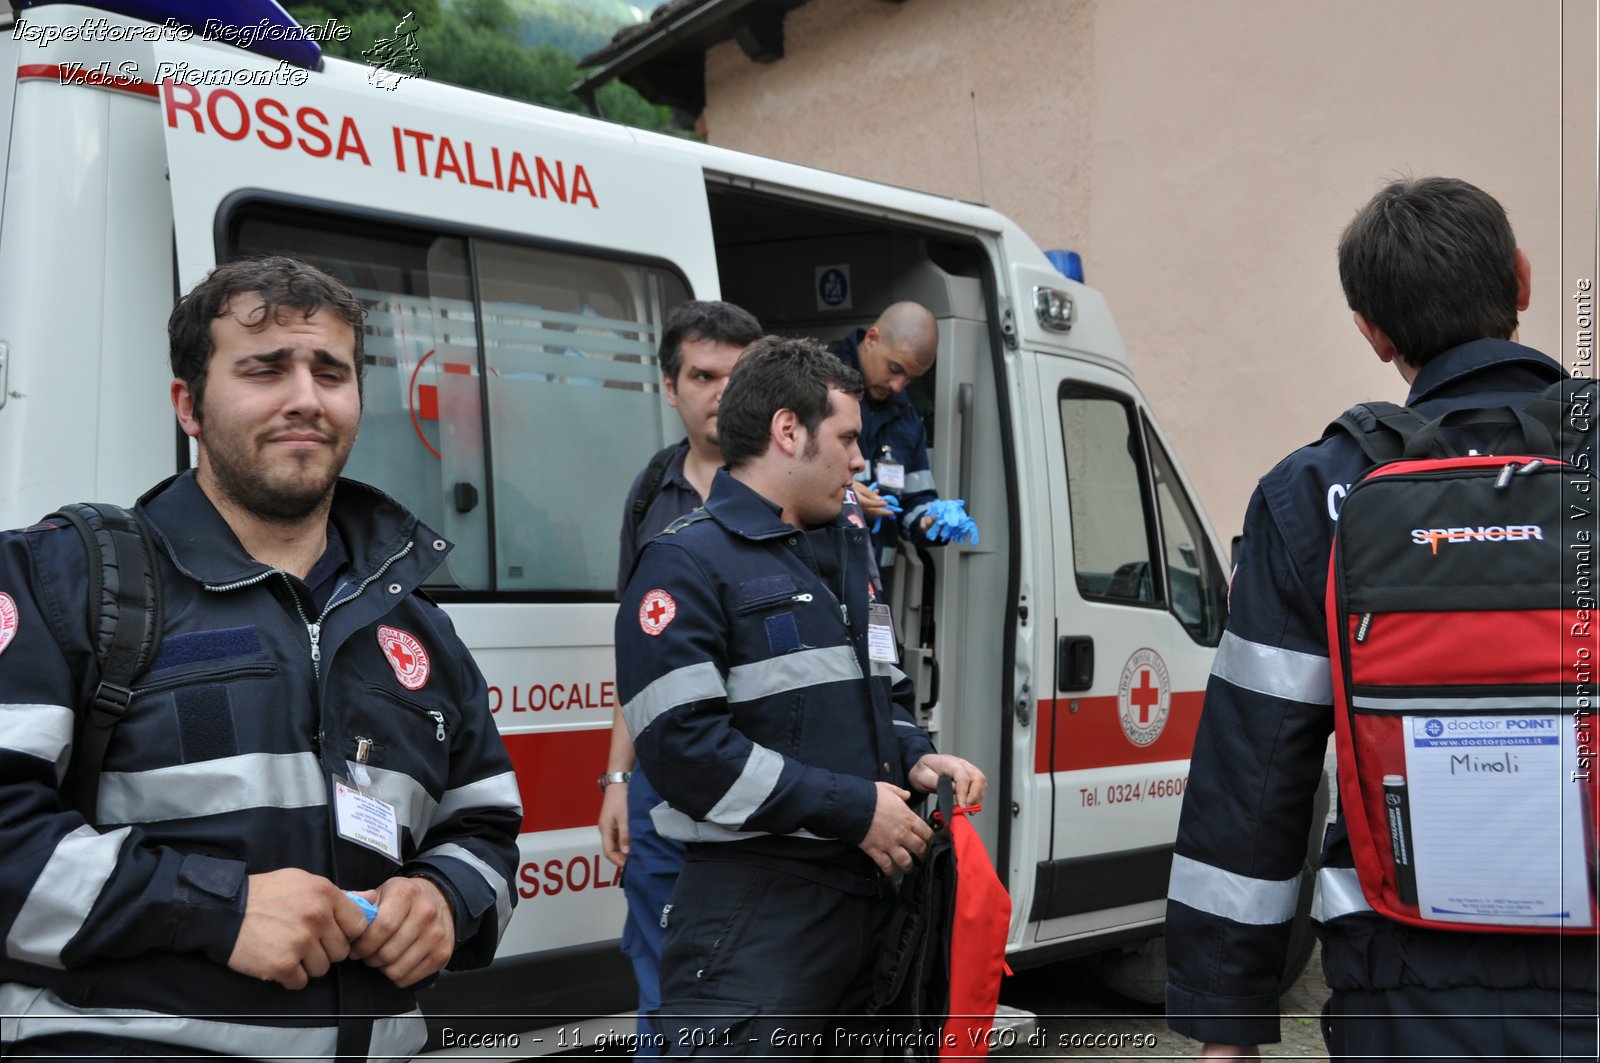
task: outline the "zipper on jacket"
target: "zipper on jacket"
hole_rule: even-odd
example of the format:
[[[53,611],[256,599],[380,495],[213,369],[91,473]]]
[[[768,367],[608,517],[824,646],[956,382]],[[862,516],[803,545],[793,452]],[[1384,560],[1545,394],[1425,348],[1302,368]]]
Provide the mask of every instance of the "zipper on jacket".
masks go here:
[[[310,621],[301,603],[289,574],[278,570],[285,582],[295,606],[295,610],[308,633],[309,639],[310,658],[313,665],[314,677],[320,682],[320,624]]]
[[[837,595],[833,595],[832,588],[827,588],[826,580],[822,581],[839,606],[842,620],[846,629],[847,637],[851,636],[850,622],[848,607],[843,597],[849,584],[848,547],[845,533],[837,535],[838,546],[837,551],[840,589]]]
[[[277,674],[277,666],[270,664],[257,664],[233,667],[219,672],[194,673],[190,672],[174,676],[164,676],[132,688],[131,695],[137,697],[183,686],[201,680],[209,682],[225,682],[243,678],[266,677]]]
[[[371,574],[342,598],[331,599],[314,623],[307,620],[296,595],[296,605],[307,628],[310,638],[311,657],[317,679],[320,681],[320,636],[322,624],[334,608],[358,598],[372,583],[381,578],[388,568],[408,554],[414,545],[414,541],[408,541],[404,548],[386,560]]]
[[[295,605],[296,612],[308,633],[310,656],[314,671],[314,676],[320,683],[320,637],[322,623],[333,609],[360,596],[369,585],[378,579],[394,564],[409,554],[415,544],[414,540],[406,542],[405,547],[387,559],[372,573],[344,597],[329,602],[315,622],[311,621],[305,611],[288,573],[274,568],[247,579],[220,585],[203,584],[205,590],[215,592],[230,592],[263,582],[275,574],[283,577]]]
[[[345,597],[333,600],[325,607],[319,619],[319,624],[336,607],[359,597],[370,584],[380,578],[388,568],[409,554],[414,545],[414,540],[408,542],[401,550],[386,560],[371,574],[358,585]]]
[[[850,637],[848,608],[822,577],[819,567],[811,556],[811,545],[803,530],[796,535],[789,537],[788,542],[817,578],[830,599],[838,606],[846,631],[847,641]],[[841,538],[839,553],[839,570],[841,591],[847,585],[847,549]],[[801,593],[790,597],[790,601],[810,601],[813,596]]]
[[[444,741],[446,737],[445,724],[445,718],[442,712],[435,710],[426,710],[427,714],[435,720],[436,724],[436,740],[440,742]]]

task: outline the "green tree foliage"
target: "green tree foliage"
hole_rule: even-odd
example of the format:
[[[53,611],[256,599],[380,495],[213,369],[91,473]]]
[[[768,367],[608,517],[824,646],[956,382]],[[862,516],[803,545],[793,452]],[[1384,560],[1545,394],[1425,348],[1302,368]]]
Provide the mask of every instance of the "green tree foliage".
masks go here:
[[[527,46],[525,15],[517,9],[531,7],[526,1],[514,6],[511,0],[455,0],[441,5],[440,0],[320,0],[316,3],[283,5],[303,25],[335,18],[352,29],[348,40],[323,42],[325,53],[357,62],[369,62],[362,54],[378,40],[394,37],[396,26],[411,12],[417,25],[417,57],[428,78],[578,113],[587,111],[569,88],[580,79],[574,54],[550,43]],[[611,81],[597,93],[597,102],[605,118],[638,127],[664,131],[670,127],[670,111],[648,103],[630,87]]]
[[[632,21],[631,15],[620,19],[610,12],[600,12],[577,5],[571,0],[517,0],[514,5],[521,17],[521,31],[524,42],[530,45],[549,44],[580,58],[606,45],[620,25]]]

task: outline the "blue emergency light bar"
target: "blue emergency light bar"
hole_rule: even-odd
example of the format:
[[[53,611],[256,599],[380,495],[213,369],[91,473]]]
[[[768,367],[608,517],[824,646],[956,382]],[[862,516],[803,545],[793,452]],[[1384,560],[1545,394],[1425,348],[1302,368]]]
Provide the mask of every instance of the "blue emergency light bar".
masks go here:
[[[1054,267],[1067,278],[1084,283],[1084,274],[1081,257],[1077,252],[1068,250],[1046,250],[1045,255]]]
[[[19,14],[25,10],[67,3],[96,9],[159,25],[189,28],[200,38],[236,46],[250,52],[312,70],[320,70],[323,65],[321,49],[314,40],[309,39],[304,29],[273,0],[97,0],[12,0]]]

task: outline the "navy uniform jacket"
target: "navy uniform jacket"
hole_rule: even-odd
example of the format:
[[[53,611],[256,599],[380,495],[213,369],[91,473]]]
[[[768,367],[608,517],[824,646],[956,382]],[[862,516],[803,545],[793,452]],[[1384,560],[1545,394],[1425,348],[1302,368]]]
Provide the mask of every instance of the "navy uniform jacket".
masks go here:
[[[908,771],[933,745],[912,717],[913,684],[896,666],[870,661],[867,646],[868,574],[865,531],[843,515],[820,532],[803,532],[782,521],[777,508],[723,470],[718,471],[706,507],[677,521],[647,545],[619,606],[616,629],[619,698],[645,772],[671,807],[656,810],[657,831],[717,856],[779,864],[845,889],[871,890],[876,867],[857,847],[873,822],[877,780],[906,787]]]
[[[331,516],[352,560],[320,615],[301,581],[251,559],[188,471],[152,490],[139,502],[155,532],[164,590],[163,642],[107,748],[94,825],[63,807],[58,787],[71,755],[75,708],[97,682],[88,636],[86,550],[74,529],[49,523],[0,536],[0,593],[15,603],[15,623],[0,655],[0,930],[0,1008],[5,1042],[49,1033],[127,1036],[226,1055],[329,1057],[337,1051],[408,1058],[426,1037],[412,994],[360,961],[346,961],[297,992],[226,968],[242,922],[249,875],[295,866],[357,891],[399,874],[418,874],[439,884],[454,909],[458,943],[451,967],[487,965],[512,912],[520,811],[519,789],[487,705],[485,682],[442,611],[416,591],[450,548],[399,504],[365,485],[340,480]],[[402,863],[339,837],[333,828],[332,776],[350,777],[359,739],[368,739],[371,787],[398,810]]]
[[[1229,621],[1209,680],[1175,847],[1166,924],[1168,1025],[1180,1033],[1207,1042],[1254,1044],[1279,1041],[1278,981],[1287,946],[1315,790],[1334,723],[1324,601],[1330,547],[1341,500],[1369,464],[1352,438],[1339,434],[1297,450],[1262,478],[1249,504],[1231,585]],[[1327,832],[1312,915],[1320,923],[1326,979],[1333,990],[1384,990],[1406,983],[1430,987],[1569,988],[1596,990],[1594,939],[1429,930],[1398,924],[1373,914],[1360,891],[1342,817]],[[1442,352],[1421,369],[1406,402],[1431,417],[1453,408],[1517,405],[1567,374],[1557,363],[1536,351],[1507,341],[1479,340]],[[1483,428],[1446,429],[1447,438],[1463,453],[1486,432]],[[1563,440],[1568,458],[1594,438]]]
[[[880,479],[877,470],[880,462],[904,465],[906,483],[902,490],[880,485],[880,493],[895,494],[903,509],[897,530],[893,524],[883,525],[875,537],[879,546],[892,548],[901,534],[917,537],[925,545],[943,545],[944,540],[930,540],[917,532],[917,526],[929,504],[939,498],[930,464],[925,428],[908,395],[903,391],[880,403],[864,393],[861,402],[862,429],[858,442],[868,467],[856,478],[867,484]],[[866,331],[858,329],[834,345],[831,351],[850,367],[860,371],[859,344]]]
[[[639,522],[634,520],[633,507],[641,491],[648,465],[636,475],[627,495],[620,532],[619,567],[616,593],[619,597],[626,585],[637,555],[647,540],[678,517],[699,507],[703,500],[684,475],[684,462],[689,450],[688,440],[684,439],[677,444],[673,455],[664,468],[657,492]]]

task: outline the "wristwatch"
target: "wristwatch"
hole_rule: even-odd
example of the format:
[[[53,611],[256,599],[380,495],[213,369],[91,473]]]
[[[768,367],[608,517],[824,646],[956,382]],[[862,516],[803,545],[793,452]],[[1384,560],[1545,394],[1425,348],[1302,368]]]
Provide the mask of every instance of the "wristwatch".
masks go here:
[[[618,771],[614,772],[608,772],[600,775],[597,781],[599,789],[603,792],[608,785],[615,783],[626,783],[630,780],[631,773],[627,771]]]

